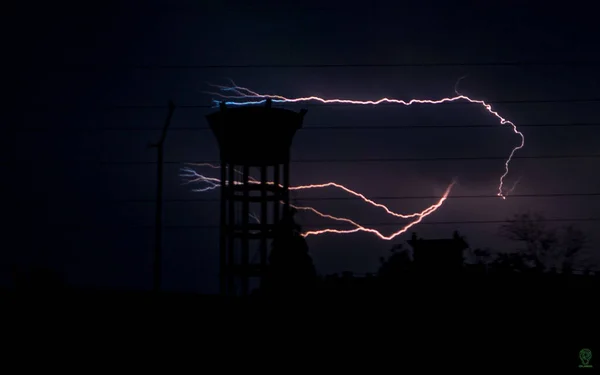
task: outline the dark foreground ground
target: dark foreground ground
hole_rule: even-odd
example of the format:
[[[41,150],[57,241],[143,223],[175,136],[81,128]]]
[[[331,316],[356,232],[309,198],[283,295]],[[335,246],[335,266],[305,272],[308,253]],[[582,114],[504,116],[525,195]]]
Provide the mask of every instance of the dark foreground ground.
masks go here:
[[[306,365],[310,371],[341,371],[345,367],[356,371],[401,372],[401,368],[413,371],[449,371],[468,368],[484,373],[495,373],[500,369],[515,371],[592,371],[600,369],[600,337],[598,329],[600,315],[598,282],[485,281],[427,283],[423,280],[411,279],[384,285],[371,281],[337,281],[343,285],[329,286],[308,297],[286,296],[282,298],[226,298],[217,296],[159,293],[77,290],[61,290],[6,292],[1,295],[5,329],[3,336],[14,352],[31,353],[41,350],[55,359],[97,357],[94,361],[127,361],[142,355],[137,370],[154,367],[153,361],[167,361],[171,365],[192,361],[195,371],[207,372],[204,363],[218,362],[214,371],[225,371],[223,366],[246,366],[247,371],[251,368],[275,365],[279,372],[298,372],[297,366]],[[578,354],[582,348],[592,349],[594,369],[580,369]]]

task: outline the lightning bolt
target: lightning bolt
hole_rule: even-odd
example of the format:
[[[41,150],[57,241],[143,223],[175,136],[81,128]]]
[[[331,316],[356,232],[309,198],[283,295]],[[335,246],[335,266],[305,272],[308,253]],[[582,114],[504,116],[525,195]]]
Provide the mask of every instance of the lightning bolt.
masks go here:
[[[280,103],[292,103],[314,101],[329,104],[378,105],[384,103],[398,104],[408,106],[415,104],[438,104],[465,101],[482,106],[489,113],[498,119],[501,125],[508,125],[512,127],[513,132],[519,136],[521,141],[519,145],[513,148],[504,164],[504,173],[500,176],[497,195],[503,199],[512,191],[512,189],[504,190],[504,180],[509,173],[509,165],[515,153],[524,147],[525,143],[525,137],[517,128],[515,124],[501,116],[497,111],[493,110],[491,105],[482,100],[473,99],[458,92],[458,83],[467,76],[463,76],[456,82],[455,89],[456,96],[443,98],[434,100],[428,99],[418,99],[404,100],[389,98],[383,98],[376,100],[371,100],[329,99],[313,96],[294,98],[288,98],[280,95],[266,94],[256,92],[244,87],[238,86],[230,79],[231,86],[214,85],[209,83],[209,85],[220,90],[220,92],[207,92],[205,93],[225,99],[229,99],[224,104],[237,106],[254,105],[265,103],[267,99]],[[217,105],[220,101],[213,100]]]
[[[346,234],[350,233],[365,232],[371,233],[384,240],[391,240],[404,233],[413,226],[419,223],[427,216],[431,214],[440,208],[449,195],[452,188],[457,182],[453,180],[437,203],[434,204],[420,212],[411,214],[403,214],[392,211],[387,206],[373,201],[362,194],[337,183],[331,182],[319,184],[295,186],[289,187],[289,190],[298,190],[313,189],[331,187],[337,188],[357,197],[363,201],[373,206],[383,209],[387,214],[404,219],[414,219],[397,231],[389,235],[385,235],[376,229],[366,227],[348,218],[342,218],[323,213],[312,207],[306,207],[294,205],[289,205],[299,210],[314,212],[319,216],[336,221],[348,223],[354,226],[354,229],[347,230],[327,229],[309,231],[302,233],[303,237],[328,233]],[[219,186],[221,182],[218,178],[205,176],[188,167],[183,167],[180,176],[187,179],[183,184],[200,183],[208,183],[209,187],[193,190],[197,192],[203,192],[213,190]],[[207,163],[189,163],[188,165],[199,167],[207,167],[215,169],[220,168],[220,166]],[[249,176],[249,184],[259,184],[259,181]],[[249,215],[258,222],[260,222],[254,213]],[[237,186],[243,182],[234,181]],[[235,173],[241,174],[240,170],[235,170]],[[274,184],[274,182],[270,181],[266,184]]]

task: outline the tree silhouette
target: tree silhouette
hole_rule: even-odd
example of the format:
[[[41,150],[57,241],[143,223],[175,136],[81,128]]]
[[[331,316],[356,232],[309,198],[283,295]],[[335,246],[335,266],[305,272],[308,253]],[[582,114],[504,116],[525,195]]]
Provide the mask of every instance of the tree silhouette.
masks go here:
[[[545,224],[543,216],[537,213],[524,213],[516,215],[506,224],[501,227],[502,234],[508,239],[522,243],[524,248],[519,249],[521,258],[519,267],[535,268],[541,271],[550,269],[560,266],[564,271],[569,272],[575,258],[585,246],[586,240],[584,233],[573,226],[567,226],[559,229],[553,228],[548,228]],[[506,265],[509,258],[505,256],[497,263]],[[510,260],[516,262],[514,255]]]
[[[519,272],[523,273],[529,271],[537,270],[538,268],[531,266],[528,261],[528,258],[518,253],[500,253],[496,258],[490,265],[491,271],[497,273],[504,273]]]
[[[413,260],[410,251],[401,244],[397,244],[390,249],[391,255],[386,259],[382,257],[380,259],[380,266],[377,275],[380,278],[387,281],[396,280],[409,275],[413,272]]]
[[[491,250],[487,248],[483,249],[479,248],[471,249],[470,247],[469,252],[470,256],[468,257],[473,260],[464,266],[469,270],[479,272],[486,272],[494,257],[493,256]]]

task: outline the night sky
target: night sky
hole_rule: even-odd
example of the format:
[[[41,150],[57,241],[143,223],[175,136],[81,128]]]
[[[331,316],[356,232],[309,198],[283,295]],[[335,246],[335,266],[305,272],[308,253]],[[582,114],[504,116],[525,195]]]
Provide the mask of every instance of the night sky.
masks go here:
[[[597,111],[600,76],[597,64],[553,64],[549,63],[599,61],[596,12],[583,8],[573,10],[485,4],[464,7],[436,2],[402,6],[389,3],[314,2],[178,1],[124,1],[98,5],[14,7],[7,14],[23,18],[9,47],[16,48],[11,82],[19,83],[13,95],[17,112],[9,131],[11,188],[7,206],[13,227],[7,231],[0,275],[3,284],[9,284],[12,266],[45,266],[62,273],[70,285],[149,290],[151,283],[156,165],[156,150],[147,146],[158,141],[170,98],[177,106],[165,144],[164,290],[216,292],[218,263],[218,193],[193,193],[179,175],[184,162],[219,161],[218,146],[203,116],[213,111],[208,83],[227,84],[229,78],[256,91],[293,97],[316,95],[328,98],[377,99],[382,97],[432,99],[453,96],[456,81],[467,74],[458,87],[465,95],[493,102],[494,109],[519,126],[527,141],[517,156],[595,155],[600,149],[600,116]],[[439,197],[455,176],[459,182],[442,208],[414,228],[423,238],[450,237],[457,228],[473,246],[508,251],[516,246],[500,238],[497,224],[434,224],[438,222],[503,220],[518,212],[538,211],[550,219],[595,218],[600,210],[600,196],[516,197],[505,200],[495,197],[504,159],[473,160],[316,162],[291,164],[291,185],[336,181],[371,197]],[[292,109],[308,108],[304,125],[291,146],[293,160],[328,159],[506,157],[519,142],[519,137],[476,104],[353,106],[306,103],[285,106]],[[506,180],[509,186],[521,177],[514,194],[600,193],[600,158],[514,159]],[[394,244],[406,241],[412,231],[388,243],[368,233],[308,237],[308,244],[319,273],[376,271],[380,260]],[[293,194],[300,204],[369,224],[399,222],[358,200],[299,200],[314,197],[348,197],[340,191],[326,190]],[[405,64],[441,64],[466,63],[474,65],[369,67],[218,67],[226,65]],[[394,211],[417,212],[436,202],[434,198],[381,200]],[[590,237],[589,249],[599,249],[598,221],[575,222]],[[298,221],[307,226],[328,224],[310,213],[301,213]],[[517,62],[507,66],[476,65],[500,62]],[[486,195],[490,198],[451,198],[455,196]],[[391,233],[397,226],[376,227]],[[338,126],[361,129],[319,129]],[[217,170],[199,170],[218,177]],[[537,61],[548,65],[519,64]],[[409,128],[376,129],[385,126]]]

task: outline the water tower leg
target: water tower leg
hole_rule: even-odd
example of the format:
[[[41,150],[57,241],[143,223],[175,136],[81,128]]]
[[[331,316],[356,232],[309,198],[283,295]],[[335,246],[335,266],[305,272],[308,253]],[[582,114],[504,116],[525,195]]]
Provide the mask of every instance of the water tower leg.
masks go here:
[[[245,165],[243,168],[243,193],[242,216],[242,235],[241,272],[241,293],[245,296],[249,294],[249,220],[249,193],[250,189],[249,182],[249,166]]]
[[[227,280],[226,276],[227,268],[226,269],[227,261],[226,249],[227,239],[226,227],[227,225],[226,217],[227,211],[226,212],[227,204],[227,194],[225,181],[227,177],[227,164],[222,162],[221,167],[220,208],[220,246],[219,250],[220,262],[220,271],[219,275],[220,281],[220,291],[221,295],[225,295],[227,292]]]
[[[274,209],[273,213],[274,213],[273,219],[275,224],[279,223],[280,218],[281,206],[280,202],[281,196],[279,184],[280,184],[280,164],[276,164],[272,167],[274,167],[274,181],[275,189],[274,193],[277,198],[273,209]]]
[[[260,259],[261,281],[262,282],[267,266],[267,241],[268,235],[267,231],[269,230],[268,223],[267,208],[268,210],[267,199],[267,167],[262,165],[260,170],[261,178],[261,215],[260,219],[261,221],[261,232],[260,255]],[[278,204],[275,202],[276,206]]]
[[[235,184],[235,167],[233,164],[229,164],[227,189],[228,193],[228,212],[227,245],[227,273],[228,295],[236,295],[235,280],[235,274],[234,272],[236,263],[235,258],[235,234],[234,232],[236,219],[235,214],[234,186]]]
[[[289,203],[290,205],[289,196],[289,162],[288,164],[287,162],[283,164],[283,187],[282,191],[284,206],[283,208],[286,213],[289,211]]]

